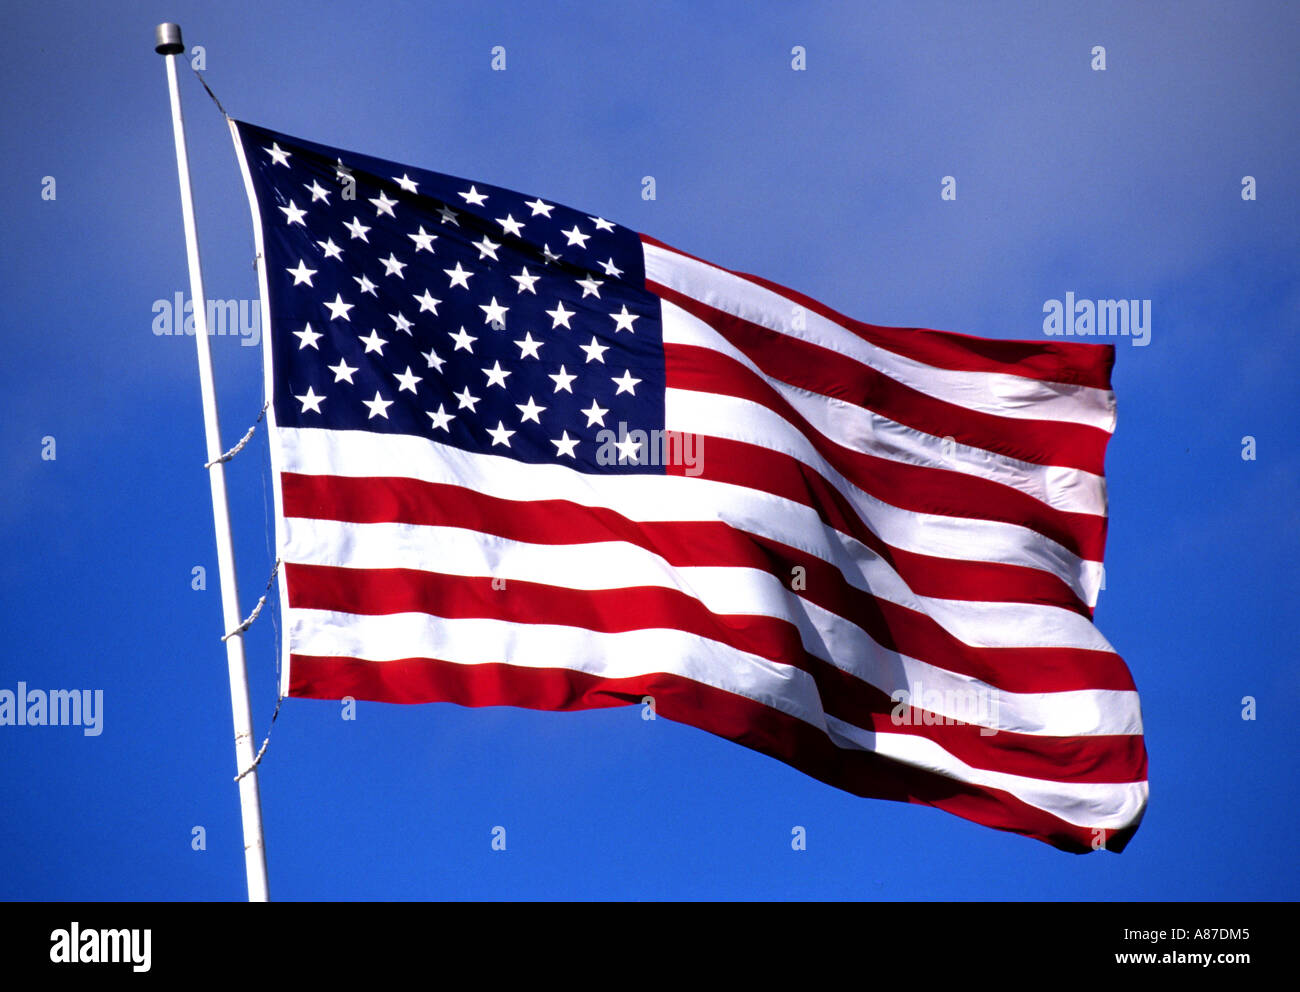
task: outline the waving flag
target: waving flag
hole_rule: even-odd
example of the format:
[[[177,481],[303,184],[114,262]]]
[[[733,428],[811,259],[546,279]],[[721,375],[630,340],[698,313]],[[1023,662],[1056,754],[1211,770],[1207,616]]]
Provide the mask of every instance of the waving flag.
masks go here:
[[[253,212],[261,275],[284,637],[284,691],[290,696],[574,709],[649,703],[661,714],[735,741],[858,795],[922,803],[1075,851],[1123,849],[1146,809],[1147,769],[1138,696],[1126,665],[1093,625],[1107,524],[1103,456],[1115,423],[1111,347],[1069,342],[1014,342],[861,324],[785,288],[702,261],[607,220],[556,203],[231,122]]]

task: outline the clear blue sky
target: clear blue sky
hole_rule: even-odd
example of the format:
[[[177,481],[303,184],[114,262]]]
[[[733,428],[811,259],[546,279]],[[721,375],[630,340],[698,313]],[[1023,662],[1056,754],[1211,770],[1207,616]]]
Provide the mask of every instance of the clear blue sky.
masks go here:
[[[1152,300],[1150,345],[1119,341],[1115,379],[1120,422],[1108,456],[1111,526],[1098,626],[1128,662],[1142,694],[1152,794],[1146,821],[1125,854],[1077,857],[931,809],[855,798],[736,745],[629,708],[575,714],[362,703],[352,723],[334,702],[286,700],[261,771],[272,897],[283,899],[1295,899],[1300,881],[1292,828],[1300,794],[1294,721],[1300,705],[1297,658],[1300,322],[1298,9],[1288,4],[1096,4],[264,3],[43,4],[10,10],[3,93],[0,402],[0,585],[6,625],[0,687],[103,689],[103,729],[0,727],[0,899],[242,899],[245,894],[229,703],[193,341],[153,334],[154,304],[188,289],[163,61],[151,51],[154,24],[174,19],[206,54],[206,77],[233,116],[310,139],[541,195],[614,219],[714,262],[782,282],[862,320],[1010,338],[1042,338],[1043,303],[1065,296]],[[209,297],[256,298],[250,217],[226,127],[187,68],[182,79]],[[260,435],[228,471],[244,611],[259,596],[270,569],[268,463]],[[226,444],[242,434],[262,404],[261,351],[228,336],[213,341]],[[272,614],[248,635],[254,717],[260,742],[275,702]],[[807,851],[791,850],[791,827],[806,827]],[[208,569],[207,591],[190,589],[195,565]],[[956,177],[957,200],[940,199],[942,177]],[[807,71],[791,70],[794,45],[806,47]],[[506,852],[489,847],[496,825],[507,828]],[[1106,71],[1090,69],[1095,45],[1106,46]],[[1242,200],[1242,177],[1255,177],[1258,199]],[[505,46],[506,71],[489,67],[495,45]],[[642,177],[655,176],[657,199],[642,200]],[[191,850],[193,827],[205,827],[206,851]]]

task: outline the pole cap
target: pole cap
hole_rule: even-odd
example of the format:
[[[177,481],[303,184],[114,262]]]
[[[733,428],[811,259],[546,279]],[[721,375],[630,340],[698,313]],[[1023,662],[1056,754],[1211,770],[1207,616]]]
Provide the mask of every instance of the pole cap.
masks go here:
[[[155,51],[161,55],[179,54],[184,52],[180,26],[170,22],[158,24],[155,31]]]

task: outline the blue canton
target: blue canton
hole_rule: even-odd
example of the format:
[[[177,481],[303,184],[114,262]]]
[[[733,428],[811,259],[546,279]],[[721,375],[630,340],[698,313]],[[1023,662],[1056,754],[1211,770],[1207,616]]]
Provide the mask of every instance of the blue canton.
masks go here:
[[[604,219],[517,192],[339,150],[239,122],[247,163],[260,207],[270,312],[275,412],[279,426],[421,435],[471,452],[497,454],[525,462],[563,464],[588,472],[663,472],[634,439],[664,429],[665,378],[659,300],[645,289],[643,255],[637,233]]]

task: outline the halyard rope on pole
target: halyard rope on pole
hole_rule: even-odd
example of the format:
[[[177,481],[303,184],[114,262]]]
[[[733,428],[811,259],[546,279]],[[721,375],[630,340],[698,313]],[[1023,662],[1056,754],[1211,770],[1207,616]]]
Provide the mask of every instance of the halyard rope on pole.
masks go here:
[[[221,639],[223,643],[230,638],[246,631],[258,617],[265,604],[272,585],[275,580],[281,560],[277,558],[266,587],[266,591],[259,599],[251,613],[233,630],[223,635]]]
[[[207,93],[224,117],[229,121],[230,117],[204,78],[203,74],[191,64],[192,70],[200,82]]]
[[[269,398],[264,404],[254,423],[235,446],[215,459],[205,463],[204,468],[209,469],[215,464],[228,462],[245,447],[254,435],[257,425],[265,416],[269,403]]]
[[[268,747],[272,729],[280,711],[282,702],[284,697],[277,694],[277,702],[268,726],[268,732],[260,748],[249,767],[234,777],[234,781],[238,782],[251,772],[257,768]]]
[[[279,694],[279,681],[277,677],[277,702],[268,726],[268,731],[260,748],[254,757],[250,765],[233,778],[238,782],[258,767],[268,747],[272,729],[280,711],[284,696]],[[282,560],[277,557],[267,584],[266,590],[251,613],[236,630],[223,636],[222,640],[248,629],[257,618],[265,604],[270,591],[275,581]]]

